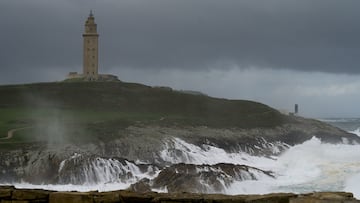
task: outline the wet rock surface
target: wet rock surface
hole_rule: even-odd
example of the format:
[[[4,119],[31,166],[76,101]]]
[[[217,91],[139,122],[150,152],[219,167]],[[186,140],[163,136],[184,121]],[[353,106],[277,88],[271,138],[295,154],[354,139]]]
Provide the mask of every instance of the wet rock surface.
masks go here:
[[[33,203],[35,202],[40,203],[104,203],[164,203],[169,202],[208,203],[273,203],[324,203],[328,202],[333,203],[356,203],[360,202],[359,200],[355,199],[351,193],[339,192],[327,192],[303,194],[281,193],[261,195],[244,195],[230,196],[218,194],[212,194],[178,193],[156,193],[152,192],[144,193],[138,193],[127,191],[97,192],[59,192],[43,190],[39,190],[17,189],[11,186],[0,186],[0,203],[10,202]]]
[[[235,181],[256,180],[260,177],[264,177],[273,178],[271,172],[261,170],[256,168],[243,165],[239,165],[220,163],[222,164],[210,165],[179,164],[163,169],[160,173],[153,181],[152,188],[166,188],[168,192],[189,192],[206,193],[225,192],[226,187]]]

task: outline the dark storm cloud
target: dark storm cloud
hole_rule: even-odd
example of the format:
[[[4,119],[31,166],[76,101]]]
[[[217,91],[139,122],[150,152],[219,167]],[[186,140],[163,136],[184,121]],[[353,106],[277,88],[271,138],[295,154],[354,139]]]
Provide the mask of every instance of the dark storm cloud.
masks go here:
[[[83,25],[90,9],[94,9],[100,37],[100,66],[105,71],[113,67],[124,67],[153,69],[158,68],[196,69],[221,68],[232,64],[242,67],[252,67],[342,73],[360,73],[360,57],[360,1],[356,0],[176,0],[118,0],[99,1],[77,0],[52,1],[44,0],[1,0],[0,5],[0,66],[2,74],[9,71],[53,67],[62,68],[66,73],[76,66],[80,69],[82,62],[82,37]]]

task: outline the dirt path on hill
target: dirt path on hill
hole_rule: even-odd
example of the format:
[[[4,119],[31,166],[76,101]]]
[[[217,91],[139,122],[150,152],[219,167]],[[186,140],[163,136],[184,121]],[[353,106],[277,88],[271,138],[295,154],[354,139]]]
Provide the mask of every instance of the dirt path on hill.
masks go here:
[[[13,137],[15,132],[26,129],[31,128],[33,127],[21,127],[23,128],[18,128],[9,130],[6,137],[4,137],[0,138],[0,140],[8,140],[12,138]]]

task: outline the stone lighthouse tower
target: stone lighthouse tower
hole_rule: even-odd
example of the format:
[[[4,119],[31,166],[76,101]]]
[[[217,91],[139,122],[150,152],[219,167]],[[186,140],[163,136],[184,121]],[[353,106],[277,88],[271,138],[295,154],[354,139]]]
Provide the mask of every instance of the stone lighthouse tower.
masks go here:
[[[89,81],[97,80],[99,76],[98,73],[98,38],[99,36],[97,32],[97,27],[92,11],[90,11],[90,14],[86,21],[85,26],[85,30],[83,36],[83,75],[86,80],[91,80]]]
[[[65,80],[82,81],[92,81],[109,82],[120,81],[117,76],[109,74],[99,74],[98,67],[98,38],[99,36],[97,32],[97,25],[95,22],[95,18],[91,10],[90,13],[85,23],[85,29],[83,35],[83,71],[81,75],[76,72],[70,72]]]

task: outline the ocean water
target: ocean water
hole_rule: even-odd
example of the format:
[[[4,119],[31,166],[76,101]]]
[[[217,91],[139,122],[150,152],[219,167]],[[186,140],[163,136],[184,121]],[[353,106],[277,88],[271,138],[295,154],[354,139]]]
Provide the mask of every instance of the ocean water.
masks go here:
[[[342,129],[349,132],[357,134],[359,137],[360,135],[360,118],[323,118],[318,120],[325,122]]]
[[[325,144],[320,142],[320,140],[314,137],[310,140],[298,145],[291,147],[279,156],[267,157],[262,157],[252,156],[244,152],[232,153],[227,153],[223,149],[208,145],[200,147],[186,142],[178,138],[172,139],[160,153],[161,159],[170,163],[209,164],[226,163],[243,164],[274,172],[275,178],[271,178],[260,174],[256,175],[259,180],[235,181],[231,185],[227,185],[225,190],[220,192],[227,194],[262,194],[276,192],[286,192],[303,193],[317,191],[344,191],[354,193],[355,197],[360,198],[360,145],[336,144]],[[98,177],[106,177],[103,182],[78,185],[34,185],[26,183],[18,183],[14,185],[19,188],[41,188],[62,191],[89,191],[93,190],[106,191],[125,189],[132,183],[134,183],[134,179],[128,181],[116,182],[108,181],[113,179],[111,172],[105,168],[117,166],[114,162],[110,161],[102,160],[101,168],[97,168],[98,174],[93,174]],[[349,119],[332,119],[321,119],[321,120],[360,136],[360,119],[353,118]],[[140,174],[139,170],[134,167],[127,166],[126,170],[130,171],[134,169],[134,174],[141,177],[146,174]],[[161,171],[157,171],[148,178],[154,178]],[[180,151],[183,153],[169,153],[170,150]],[[156,191],[166,192],[166,187]]]

